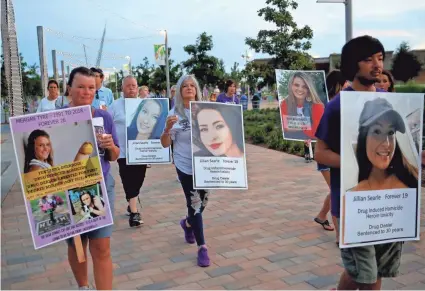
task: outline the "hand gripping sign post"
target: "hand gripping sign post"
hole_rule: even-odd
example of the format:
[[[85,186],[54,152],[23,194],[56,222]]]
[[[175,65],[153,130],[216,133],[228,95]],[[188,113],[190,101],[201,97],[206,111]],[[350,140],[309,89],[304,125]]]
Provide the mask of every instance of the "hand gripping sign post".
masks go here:
[[[341,96],[341,217],[340,247],[345,248],[401,241],[419,240],[420,226],[420,194],[421,190],[420,181],[421,174],[420,159],[421,151],[423,118],[422,113],[424,109],[424,94],[392,93],[350,92],[342,91]]]
[[[127,151],[127,165],[150,164],[167,164],[171,163],[171,159],[170,148],[163,148],[160,141],[160,137],[163,131],[168,113],[169,107],[168,98],[148,98],[144,99],[136,98],[125,98],[126,131]]]
[[[32,114],[10,118],[11,130],[29,224],[35,249],[41,248],[74,236],[79,261],[85,260],[82,250],[80,234],[113,224],[111,213],[97,148],[93,126],[90,106],[70,108],[49,112]]]
[[[247,177],[242,107],[241,105],[217,103],[213,102],[190,102],[191,118],[192,157],[193,167],[193,179],[194,189],[248,189],[248,184]]]

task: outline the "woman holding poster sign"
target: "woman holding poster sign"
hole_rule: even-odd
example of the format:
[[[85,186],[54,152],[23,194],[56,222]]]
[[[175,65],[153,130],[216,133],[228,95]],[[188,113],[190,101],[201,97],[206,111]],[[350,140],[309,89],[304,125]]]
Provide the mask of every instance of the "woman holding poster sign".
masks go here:
[[[175,106],[169,113],[164,131],[161,137],[161,143],[163,147],[169,147],[173,142],[174,146],[174,161],[179,179],[185,194],[187,210],[187,217],[181,220],[180,224],[184,231],[186,242],[190,244],[197,243],[198,247],[198,255],[197,262],[199,267],[206,267],[210,265],[210,261],[204,237],[202,213],[207,205],[208,199],[208,191],[204,190],[197,190],[193,189],[193,179],[191,143],[190,104],[191,101],[202,101],[203,96],[198,83],[193,75],[183,75],[179,80],[177,84],[175,100]]]
[[[398,112],[394,110],[391,104],[385,98],[378,98],[366,102],[360,116],[359,133],[357,143],[356,156],[359,167],[358,185],[354,187],[351,191],[365,191],[391,189],[414,188],[418,188],[418,168],[408,162],[401,149],[397,141],[396,132],[405,133],[406,127],[402,118]]]
[[[81,234],[82,245],[85,253],[88,244],[93,261],[93,265],[95,284],[97,290],[112,290],[113,270],[110,248],[110,237],[112,233],[112,225]],[[111,115],[106,110],[96,109],[92,107],[92,116],[103,118],[105,133],[98,137],[98,146],[105,150],[105,154],[100,157],[101,166],[106,187],[111,213],[113,213],[115,195],[114,191],[115,183],[113,177],[110,173],[110,162],[117,160],[120,153],[116,131]],[[83,106],[92,104],[96,91],[95,75],[87,68],[83,67],[79,67],[72,70],[68,82],[69,93],[72,98],[71,107]],[[73,240],[68,238],[68,260],[73,273],[80,289],[89,288],[88,278],[87,261],[79,262]]]
[[[196,104],[196,110],[192,104],[192,115],[194,134],[194,142],[200,150],[200,151],[194,153],[194,156],[200,156],[204,157],[211,156],[236,157],[239,158],[244,157],[244,149],[243,130],[241,124],[241,111],[239,107],[233,106],[220,106],[220,104],[214,103],[203,103],[199,104]]]
[[[288,85],[288,95],[285,99],[281,101],[280,108],[282,119],[284,136],[286,139],[301,140],[315,139],[315,133],[324,111],[324,105],[319,96],[312,80],[309,75],[304,72],[297,71],[289,78]]]
[[[139,105],[130,124],[127,129],[128,140],[140,140],[159,139],[163,131],[163,126],[167,117],[167,104],[163,100],[151,99],[146,99],[141,101]]]

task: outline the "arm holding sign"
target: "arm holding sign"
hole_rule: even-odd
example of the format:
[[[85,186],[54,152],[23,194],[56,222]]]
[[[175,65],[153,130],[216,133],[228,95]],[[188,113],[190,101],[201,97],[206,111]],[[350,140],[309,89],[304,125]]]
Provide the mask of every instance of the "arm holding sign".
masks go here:
[[[178,118],[176,115],[172,115],[168,117],[166,121],[166,125],[163,133],[160,138],[162,146],[165,148],[169,147],[171,144],[172,143],[170,131],[171,129],[178,120]]]
[[[340,168],[340,154],[331,149],[330,145],[335,138],[336,133],[333,131],[336,130],[332,127],[333,123],[339,122],[339,118],[340,114],[337,110],[333,110],[331,106],[327,106],[325,109],[319,125],[317,129],[316,134],[317,141],[314,155],[314,159],[319,163],[334,168]],[[332,102],[336,101],[334,99]]]
[[[334,168],[340,168],[340,155],[332,151],[328,146],[323,140],[318,139],[317,141],[315,150],[314,155],[314,159],[319,163]]]

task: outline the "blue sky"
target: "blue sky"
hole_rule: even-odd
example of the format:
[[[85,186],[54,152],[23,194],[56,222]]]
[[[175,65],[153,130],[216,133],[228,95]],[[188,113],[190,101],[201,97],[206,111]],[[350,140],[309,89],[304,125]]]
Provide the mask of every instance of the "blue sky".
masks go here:
[[[167,29],[169,37],[169,45],[172,49],[171,58],[179,62],[185,60],[188,56],[183,50],[183,46],[194,43],[198,35],[204,31],[213,36],[214,47],[211,53],[224,60],[228,71],[235,61],[242,65],[245,61],[240,57],[248,47],[244,44],[245,37],[255,37],[259,30],[274,27],[257,16],[257,10],[265,6],[264,0],[127,0],[81,0],[65,1],[43,0],[14,0],[19,49],[29,64],[39,63],[36,26],[40,25],[68,36],[59,37],[57,33],[46,31],[45,36],[49,71],[52,72],[51,49],[75,54],[73,58],[58,56],[59,61],[64,59],[67,64],[78,64],[84,61],[83,43],[87,46],[88,60],[90,64],[95,62],[103,29],[106,21],[107,28],[104,59],[100,65],[107,68],[121,67],[126,59],[111,59],[112,54],[131,57],[133,65],[139,64],[146,55],[153,62],[153,44],[163,42],[163,36],[159,33],[159,29]],[[425,12],[425,1],[411,0],[353,0],[353,18],[354,36],[369,34],[379,38],[387,50],[393,50],[403,41],[408,41],[412,48],[425,48],[425,28],[423,16]],[[334,52],[339,53],[345,39],[344,4],[317,4],[315,0],[298,0],[299,6],[293,14],[298,25],[310,25],[314,32],[313,45],[310,53],[314,56],[327,56]],[[145,38],[129,41],[108,41],[110,40],[137,37]],[[74,39],[69,36],[95,38],[95,40]],[[262,54],[253,54],[258,58]]]

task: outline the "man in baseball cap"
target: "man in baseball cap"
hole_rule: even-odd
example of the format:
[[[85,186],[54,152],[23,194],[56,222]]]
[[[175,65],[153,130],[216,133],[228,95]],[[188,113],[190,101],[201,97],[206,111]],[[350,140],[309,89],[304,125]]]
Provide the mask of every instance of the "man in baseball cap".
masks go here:
[[[401,242],[383,244],[348,248],[341,249],[341,255],[345,269],[341,276],[337,290],[376,290],[381,288],[381,277],[393,277],[397,275],[401,256]],[[382,73],[385,54],[384,48],[379,40],[370,36],[361,36],[351,40],[344,45],[341,56],[341,71],[344,77],[353,83],[344,91],[365,91],[370,92],[383,91],[375,88],[374,84]],[[315,155],[315,160],[319,163],[327,165],[331,168],[331,213],[339,219],[340,215],[340,155],[341,133],[340,115],[341,111],[340,102],[340,93],[328,103],[316,133],[317,141]],[[365,106],[360,118],[360,124],[365,126],[375,121],[377,116],[390,115],[394,120],[401,133],[405,131],[404,123],[399,115],[386,100],[377,97]]]

